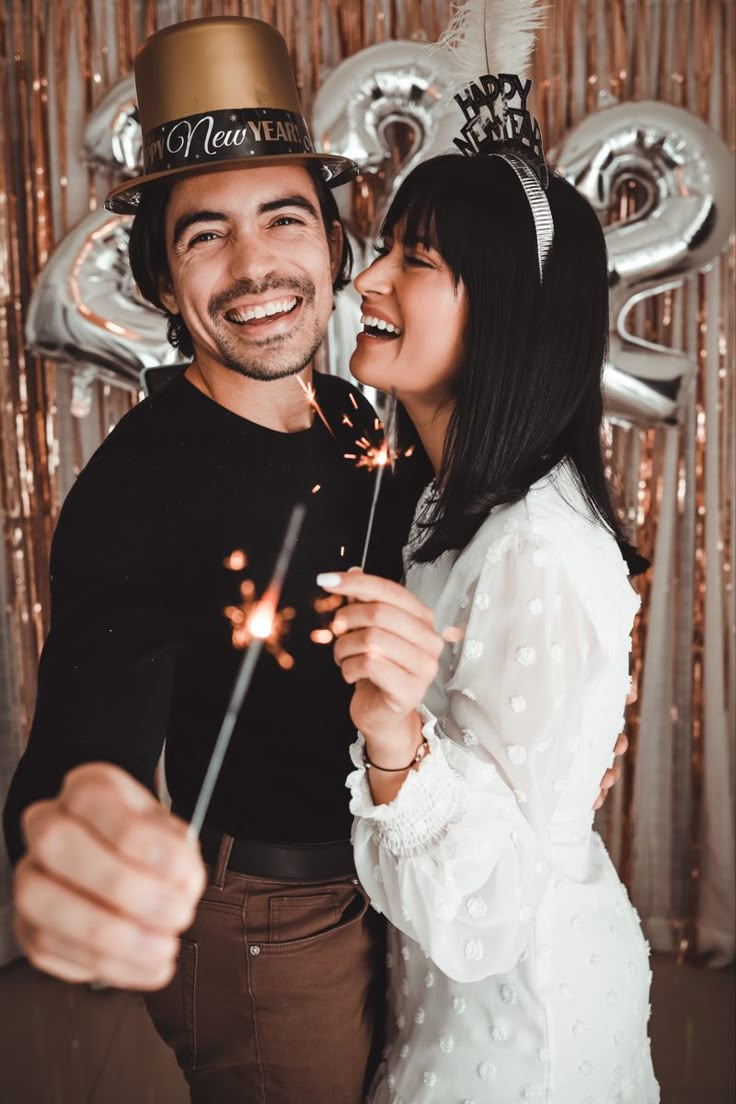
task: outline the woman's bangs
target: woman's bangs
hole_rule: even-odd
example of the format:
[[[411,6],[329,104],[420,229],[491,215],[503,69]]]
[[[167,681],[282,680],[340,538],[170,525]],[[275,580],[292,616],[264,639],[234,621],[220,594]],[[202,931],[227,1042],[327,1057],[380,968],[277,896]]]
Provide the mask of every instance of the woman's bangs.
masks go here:
[[[457,189],[451,187],[451,181],[433,180],[429,172],[423,172],[421,165],[400,188],[388,211],[381,229],[381,238],[399,237],[403,244],[411,248],[420,245],[425,248],[437,250],[457,277],[456,265],[457,245],[467,232],[457,198]]]

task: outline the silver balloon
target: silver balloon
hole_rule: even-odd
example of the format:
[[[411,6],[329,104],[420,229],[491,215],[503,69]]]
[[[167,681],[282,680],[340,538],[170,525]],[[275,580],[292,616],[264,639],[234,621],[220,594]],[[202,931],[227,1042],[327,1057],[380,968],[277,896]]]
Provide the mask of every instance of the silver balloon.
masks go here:
[[[136,102],[134,76],[130,75],[122,79],[107,93],[94,112],[86,126],[83,147],[85,161],[92,166],[115,171],[123,177],[134,177],[142,171],[142,138]]]
[[[635,180],[646,200],[633,219],[606,227],[611,293],[610,360],[603,380],[610,414],[647,426],[678,418],[678,398],[682,379],[695,371],[695,363],[683,353],[649,342],[630,333],[626,324],[633,306],[650,296],[680,285],[684,276],[709,264],[725,246],[734,223],[734,161],[727,147],[711,128],[684,109],[654,101],[618,104],[588,117],[566,135],[556,155],[556,167],[586,196],[603,220],[625,181]]]
[[[131,274],[128,261],[128,242],[131,219],[99,210],[87,216],[63,238],[40,274],[30,301],[26,327],[26,341],[32,350],[44,356],[71,364],[75,370],[72,412],[82,418],[90,410],[92,384],[99,378],[115,385],[138,391],[143,373],[154,366],[175,364],[181,357],[167,342],[165,316],[142,299]],[[141,172],[142,147],[132,77],[125,77],[107,94],[91,117],[85,131],[84,154],[89,164],[128,177]]]
[[[88,215],[61,242],[40,274],[29,307],[26,328],[26,339],[33,350],[46,357],[94,368],[137,386],[142,369],[158,364],[176,362],[178,355],[167,341],[164,315],[143,300],[132,278],[127,253],[130,217],[113,215],[101,210]]]
[[[352,231],[362,237],[374,233],[391,197],[412,168],[430,153],[451,146],[454,125],[450,130],[444,117],[448,76],[447,61],[440,52],[431,52],[425,43],[411,41],[388,41],[364,49],[342,62],[323,83],[315,99],[312,122],[316,146],[326,151],[340,151],[361,166],[362,174],[354,188],[364,187],[370,180],[372,193],[367,219],[356,218],[355,197],[348,188],[337,190],[343,218]]]
[[[340,63],[321,86],[313,104],[312,129],[317,147],[329,152],[337,150],[352,158],[362,170],[353,186],[337,189],[335,195],[353,249],[355,273],[361,271],[372,260],[371,244],[393,195],[410,171],[424,158],[452,147],[452,139],[458,123],[446,111],[448,64],[441,53],[432,53],[425,44],[415,41],[389,41],[366,48]],[[341,293],[329,327],[330,371],[352,380],[348,367],[360,325],[360,298],[351,287]],[[371,390],[369,398],[380,406],[380,397]]]

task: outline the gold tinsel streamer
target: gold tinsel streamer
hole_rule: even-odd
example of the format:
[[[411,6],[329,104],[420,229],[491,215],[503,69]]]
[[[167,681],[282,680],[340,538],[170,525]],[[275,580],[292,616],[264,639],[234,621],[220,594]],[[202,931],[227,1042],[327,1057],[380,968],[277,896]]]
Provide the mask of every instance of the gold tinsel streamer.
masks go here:
[[[287,39],[307,112],[324,75],[345,57],[367,45],[402,36],[434,39],[447,21],[450,0],[137,0],[10,0],[0,12],[0,521],[0,596],[6,595],[5,621],[0,623],[13,742],[20,751],[32,715],[37,658],[48,624],[48,566],[50,538],[61,501],[73,477],[131,401],[128,393],[97,383],[93,411],[85,421],[70,416],[70,371],[24,352],[24,322],[34,279],[65,232],[101,199],[109,183],[80,163],[80,140],[87,117],[113,82],[130,70],[138,44],[159,25],[202,15],[242,14],[275,22]],[[682,288],[650,300],[634,314],[640,332],[652,340],[689,349],[700,367],[677,442],[678,524],[674,585],[683,613],[672,717],[674,754],[672,784],[689,821],[690,850],[683,867],[682,846],[677,849],[679,895],[671,917],[676,939],[692,944],[697,906],[703,795],[705,582],[721,596],[727,695],[733,693],[734,435],[734,251],[717,261],[719,298],[714,305],[707,274],[688,278]],[[655,97],[686,108],[707,121],[734,147],[734,5],[728,0],[551,0],[536,56],[537,108],[548,148],[607,95],[623,100]],[[619,481],[620,505],[646,555],[655,548],[665,472],[674,439],[663,429],[644,431],[613,425],[608,459]],[[636,776],[639,706],[635,701],[627,711],[632,750],[626,761],[626,778],[603,812],[602,828],[626,881],[632,877],[633,783]],[[706,559],[705,495],[707,418],[718,431],[719,558]],[[650,577],[640,582],[644,611],[636,628],[633,664],[635,683],[640,686],[645,663]],[[715,405],[705,377],[714,356],[719,360]],[[618,197],[616,217],[636,205],[634,194]]]

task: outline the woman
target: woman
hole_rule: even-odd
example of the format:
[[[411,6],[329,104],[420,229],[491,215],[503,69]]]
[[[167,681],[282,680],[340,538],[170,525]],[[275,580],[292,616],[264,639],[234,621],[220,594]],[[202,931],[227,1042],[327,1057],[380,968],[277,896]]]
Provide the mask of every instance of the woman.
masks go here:
[[[627,694],[630,633],[638,604],[617,542],[625,543],[609,498],[601,455],[601,372],[606,347],[608,289],[604,238],[591,207],[567,182],[553,176],[548,191],[555,241],[540,285],[534,225],[523,189],[504,159],[447,156],[424,163],[403,184],[388,214],[378,259],[354,281],[363,299],[363,330],[350,366],[361,383],[395,390],[419,433],[437,476],[420,503],[407,555],[407,589],[357,573],[320,577],[325,588],[353,599],[337,615],[335,657],[347,682],[355,685],[351,715],[361,733],[350,778],[357,871],[374,904],[391,922],[389,1040],[370,1100],[378,1104],[545,1101],[563,1104],[658,1101],[647,1037],[649,972],[647,947],[634,912],[591,822],[598,780],[610,761]]]

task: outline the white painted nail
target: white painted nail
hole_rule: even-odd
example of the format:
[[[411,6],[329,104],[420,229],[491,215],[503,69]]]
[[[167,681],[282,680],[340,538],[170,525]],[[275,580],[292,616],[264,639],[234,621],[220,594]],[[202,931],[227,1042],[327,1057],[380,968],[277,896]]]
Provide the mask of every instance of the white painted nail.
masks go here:
[[[341,580],[341,576],[333,572],[319,574],[316,579],[317,585],[324,588],[330,588],[339,587]]]

